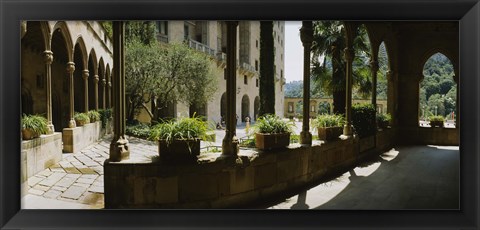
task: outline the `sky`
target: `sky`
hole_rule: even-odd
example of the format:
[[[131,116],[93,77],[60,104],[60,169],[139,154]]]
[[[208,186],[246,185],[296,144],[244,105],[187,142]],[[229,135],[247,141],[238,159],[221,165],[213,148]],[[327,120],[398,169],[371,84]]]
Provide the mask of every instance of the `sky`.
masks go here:
[[[299,30],[301,26],[301,21],[286,21],[285,24],[285,64],[284,62],[285,68],[285,74],[286,82],[296,81],[299,80],[303,80],[303,47],[301,43],[300,37]]]

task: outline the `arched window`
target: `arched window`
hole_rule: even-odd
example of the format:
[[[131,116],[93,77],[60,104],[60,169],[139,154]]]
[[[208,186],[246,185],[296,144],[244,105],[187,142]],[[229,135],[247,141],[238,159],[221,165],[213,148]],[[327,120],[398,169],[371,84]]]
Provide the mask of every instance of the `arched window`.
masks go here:
[[[454,80],[454,68],[450,60],[444,55],[440,53],[436,53],[429,58],[424,65],[423,72],[423,79],[420,83],[419,98],[419,125],[422,127],[426,127],[430,126],[428,120],[433,116],[441,116],[445,119],[444,127],[455,128],[455,122],[457,91],[457,85]]]

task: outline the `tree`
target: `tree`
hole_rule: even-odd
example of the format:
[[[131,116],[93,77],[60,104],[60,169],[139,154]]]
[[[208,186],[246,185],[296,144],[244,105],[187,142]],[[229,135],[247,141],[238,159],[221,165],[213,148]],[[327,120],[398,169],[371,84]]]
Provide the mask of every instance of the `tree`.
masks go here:
[[[167,106],[177,102],[183,102],[189,105],[195,104],[202,105],[212,98],[217,89],[217,80],[211,71],[209,58],[204,54],[191,49],[184,44],[177,44],[173,43],[166,45],[162,45],[155,40],[155,28],[153,23],[137,21],[127,23],[126,30],[126,65],[125,69],[126,73],[126,90],[128,106],[127,111],[127,120],[132,121],[141,108],[145,109],[153,120],[158,122]],[[149,109],[148,103],[152,104],[152,110]]]
[[[274,52],[273,24],[273,21],[261,21],[260,24],[260,78],[259,93],[260,101],[259,112],[259,116],[262,116],[266,114],[275,114],[275,87]]]
[[[343,58],[344,50],[346,46],[344,24],[340,21],[316,21],[314,24],[314,42],[312,46],[312,68],[311,73],[313,83],[316,85],[315,90],[324,90],[329,94],[333,95],[334,113],[341,114],[345,114],[346,93],[345,89],[346,83],[346,64]],[[368,77],[370,73],[368,66],[369,46],[366,31],[363,27],[359,27],[356,32],[357,34],[353,42],[356,57],[353,64],[353,81],[357,91],[360,95],[364,96],[370,92],[371,87],[371,83]]]

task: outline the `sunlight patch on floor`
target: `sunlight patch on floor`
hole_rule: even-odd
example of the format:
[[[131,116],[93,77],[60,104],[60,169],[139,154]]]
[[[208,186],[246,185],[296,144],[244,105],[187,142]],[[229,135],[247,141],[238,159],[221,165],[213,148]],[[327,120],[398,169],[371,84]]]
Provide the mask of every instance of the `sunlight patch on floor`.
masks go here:
[[[399,152],[399,151],[395,150],[395,148],[392,148],[392,149],[386,152],[385,152],[379,156],[384,160],[389,161],[390,161],[394,159],[398,156]]]

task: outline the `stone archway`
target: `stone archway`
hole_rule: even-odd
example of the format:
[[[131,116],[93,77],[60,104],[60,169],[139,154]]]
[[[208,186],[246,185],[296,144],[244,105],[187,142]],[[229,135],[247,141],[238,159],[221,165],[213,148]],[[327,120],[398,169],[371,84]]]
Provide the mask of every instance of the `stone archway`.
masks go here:
[[[95,51],[92,49],[90,52],[88,63],[88,70],[90,75],[88,79],[88,98],[89,110],[93,110],[96,109],[96,102],[97,104],[95,92],[96,87],[98,87],[98,83],[95,83],[96,79],[94,78],[98,78],[98,74],[96,70],[96,62],[97,64]]]
[[[69,113],[70,106],[69,93],[70,88],[69,83],[69,76],[66,70],[67,64],[69,61],[68,54],[69,56],[67,42],[64,35],[63,36],[64,30],[56,29],[52,35],[51,49],[54,56],[52,65],[51,69],[52,73],[52,120],[56,131],[60,131],[68,127],[69,121],[70,120]]]
[[[84,69],[85,71],[85,66],[83,61],[84,57],[84,55],[86,55],[81,48],[79,43],[75,43],[74,53],[74,57],[75,69],[73,77],[74,79],[74,108],[75,112],[87,112],[88,108],[85,108],[85,89],[86,85],[84,84],[83,73]]]
[[[245,122],[245,119],[247,116],[250,117],[250,100],[247,94],[246,94],[242,97],[241,108],[241,121],[244,122]]]
[[[256,96],[254,100],[254,119],[255,121],[258,117],[259,112],[260,100],[259,96]]]

